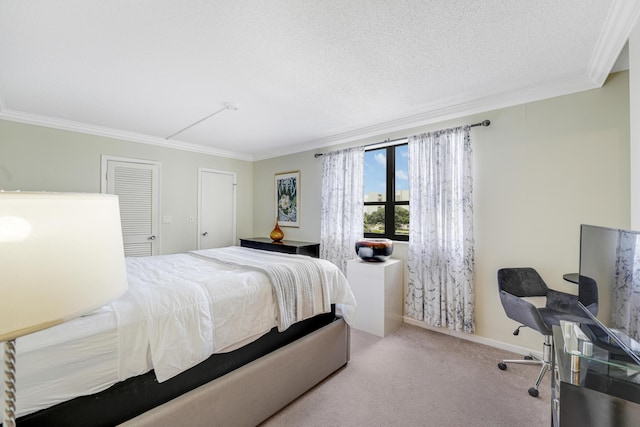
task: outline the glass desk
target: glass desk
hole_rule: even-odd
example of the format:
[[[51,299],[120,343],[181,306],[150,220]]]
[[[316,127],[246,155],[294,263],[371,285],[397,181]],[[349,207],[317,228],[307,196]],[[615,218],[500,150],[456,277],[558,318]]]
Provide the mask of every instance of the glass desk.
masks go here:
[[[574,356],[564,351],[565,347],[564,336],[560,327],[553,326],[552,390],[551,410],[553,427],[581,426],[614,427],[640,426],[640,365],[631,363],[613,347],[607,348],[594,341],[592,354],[589,358],[582,355]],[[588,335],[597,331],[586,331]]]

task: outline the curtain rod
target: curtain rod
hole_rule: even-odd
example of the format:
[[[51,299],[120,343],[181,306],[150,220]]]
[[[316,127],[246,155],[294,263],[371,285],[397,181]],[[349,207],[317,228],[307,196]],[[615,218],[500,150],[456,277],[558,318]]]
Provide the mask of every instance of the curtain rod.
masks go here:
[[[391,145],[395,142],[405,140],[409,137],[401,137],[403,138],[392,139],[394,140],[388,139],[382,142],[367,144],[363,146],[366,147],[377,146],[379,145],[381,149],[385,146]],[[490,125],[490,120],[484,120],[474,124],[469,125],[469,127],[477,127],[479,126],[486,127]],[[321,157],[326,153],[318,153],[314,154],[315,158]]]

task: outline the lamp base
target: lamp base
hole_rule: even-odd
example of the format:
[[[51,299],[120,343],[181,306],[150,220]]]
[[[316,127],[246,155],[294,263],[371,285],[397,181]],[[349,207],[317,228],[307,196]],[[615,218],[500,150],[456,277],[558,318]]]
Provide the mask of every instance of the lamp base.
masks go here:
[[[3,427],[16,427],[15,414],[16,384],[15,383],[15,340],[10,340],[4,343],[4,357],[5,361],[4,374],[4,385],[5,407],[3,418]]]

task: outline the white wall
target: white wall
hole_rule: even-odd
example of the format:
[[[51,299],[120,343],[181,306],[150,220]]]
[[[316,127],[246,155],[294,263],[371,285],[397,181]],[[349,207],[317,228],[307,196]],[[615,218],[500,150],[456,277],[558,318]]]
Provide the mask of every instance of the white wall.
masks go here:
[[[511,334],[517,325],[505,317],[497,295],[496,270],[501,267],[534,266],[552,287],[575,291],[576,286],[562,281],[562,274],[578,270],[579,224],[584,223],[628,228],[630,223],[629,112],[628,72],[612,75],[603,88],[499,110],[359,141],[347,145],[375,142],[487,119],[492,121],[491,127],[472,129],[472,139],[474,150],[474,218],[476,253],[476,335],[487,341],[493,340],[540,351],[542,339],[538,333],[524,330],[517,338]],[[256,162],[254,173],[255,204],[254,231],[266,237],[273,226],[273,173],[300,169],[302,173],[302,199],[301,227],[297,229],[284,229],[286,238],[319,242],[321,170],[321,158],[313,158],[314,151]],[[406,260],[406,244],[398,243],[393,256]]]
[[[253,164],[248,162],[96,136],[0,120],[0,189],[9,190],[77,192],[100,192],[101,177],[100,172],[102,155],[125,157],[158,161],[161,165],[161,215],[172,216],[172,224],[161,224],[160,236],[161,254],[174,253],[197,249],[197,220],[190,224],[189,217],[197,218],[197,169],[201,167],[236,172],[238,180],[237,193],[238,221],[238,236],[253,234]]]

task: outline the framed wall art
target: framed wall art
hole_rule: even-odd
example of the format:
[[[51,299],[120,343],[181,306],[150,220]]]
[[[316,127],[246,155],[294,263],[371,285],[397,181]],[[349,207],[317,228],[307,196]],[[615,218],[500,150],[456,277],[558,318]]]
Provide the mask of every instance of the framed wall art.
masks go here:
[[[294,171],[275,174],[275,198],[276,220],[280,226],[299,227],[300,221],[300,171]]]

